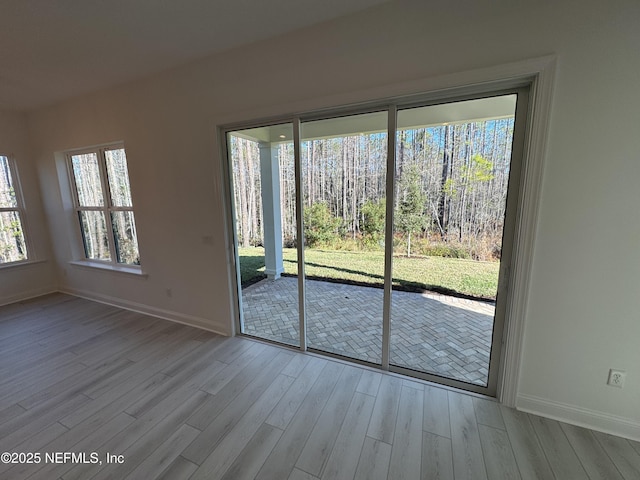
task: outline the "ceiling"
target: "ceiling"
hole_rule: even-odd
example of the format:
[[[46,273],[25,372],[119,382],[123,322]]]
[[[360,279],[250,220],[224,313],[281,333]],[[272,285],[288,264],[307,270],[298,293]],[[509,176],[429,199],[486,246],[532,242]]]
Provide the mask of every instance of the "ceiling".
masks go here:
[[[69,98],[141,78],[212,54],[295,30],[351,13],[382,3],[387,0],[64,0],[0,0],[0,110],[28,111],[59,102]]]

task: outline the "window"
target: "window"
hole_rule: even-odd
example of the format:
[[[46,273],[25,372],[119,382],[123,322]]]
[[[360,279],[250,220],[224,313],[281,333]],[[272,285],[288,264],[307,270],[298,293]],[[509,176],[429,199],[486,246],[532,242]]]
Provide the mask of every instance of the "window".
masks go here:
[[[75,203],[86,259],[95,260],[117,264],[140,265],[137,237],[125,150],[122,146],[108,146],[108,147],[71,152],[67,155],[73,178]]]
[[[0,156],[0,264],[4,264],[23,261],[27,260],[28,256],[24,233],[24,207],[13,160],[6,156]]]
[[[416,96],[348,109],[324,110],[271,122],[223,127],[226,139],[230,231],[235,249],[238,324],[240,333],[374,365],[383,369],[490,395],[497,394],[501,347],[508,303],[506,273],[510,271],[516,233],[529,89],[525,84],[506,89],[432,98]],[[294,239],[285,245],[282,238]],[[492,246],[483,253],[483,244]]]

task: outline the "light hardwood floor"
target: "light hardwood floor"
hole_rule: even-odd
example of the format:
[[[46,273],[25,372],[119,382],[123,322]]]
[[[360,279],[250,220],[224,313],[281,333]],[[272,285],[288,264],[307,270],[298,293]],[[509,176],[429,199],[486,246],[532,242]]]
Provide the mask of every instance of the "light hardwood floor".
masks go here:
[[[229,338],[73,297],[56,294],[0,308],[0,452],[41,453],[40,464],[0,463],[0,479],[220,479],[303,480],[326,479],[559,479],[640,479],[640,444],[504,408],[495,402],[369,369],[240,338]],[[70,452],[90,454],[96,451],[102,464],[47,463],[46,452]],[[106,463],[106,453],[123,456],[124,463]]]

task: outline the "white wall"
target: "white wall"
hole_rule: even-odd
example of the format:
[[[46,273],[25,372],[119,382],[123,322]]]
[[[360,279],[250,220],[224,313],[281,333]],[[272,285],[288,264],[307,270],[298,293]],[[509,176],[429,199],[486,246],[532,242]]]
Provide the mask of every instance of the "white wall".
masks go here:
[[[639,5],[635,0],[594,1],[461,1],[402,1],[385,4],[359,14],[222,54],[142,81],[31,113],[29,119],[56,255],[62,288],[230,333],[231,307],[224,233],[220,165],[215,128],[218,124],[393,95],[403,92],[401,85],[417,85],[435,76],[492,66],[549,54],[557,54],[558,66],[529,305],[525,320],[525,340],[518,403],[524,408],[640,438],[640,339],[639,246],[640,164],[640,104]],[[117,140],[126,142],[143,266],[150,276],[144,279],[71,267],[69,212],[64,211],[53,152]],[[627,386],[621,390],[604,386],[609,367],[627,369]],[[174,291],[171,299],[164,293],[168,287]],[[213,245],[202,242],[211,234]]]
[[[55,267],[51,257],[49,233],[43,213],[38,176],[30,151],[27,130],[26,116],[18,113],[0,111],[0,155],[12,156],[16,161],[19,180],[22,186],[25,203],[26,219],[24,227],[31,247],[28,252],[30,263],[0,267],[0,305],[48,293],[56,290],[55,273]]]

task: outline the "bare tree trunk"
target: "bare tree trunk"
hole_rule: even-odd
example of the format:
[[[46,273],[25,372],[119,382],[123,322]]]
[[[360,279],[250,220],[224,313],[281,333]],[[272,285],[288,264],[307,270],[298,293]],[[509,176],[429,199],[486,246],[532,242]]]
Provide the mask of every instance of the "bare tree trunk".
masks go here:
[[[347,187],[348,189],[347,179],[348,171],[347,173],[348,154],[346,146],[342,141],[342,214],[343,222],[346,223],[347,219]]]
[[[406,137],[406,131],[402,131],[398,132],[399,134],[398,142],[399,150],[397,166],[397,174],[395,180],[396,184],[398,184],[403,174],[405,163],[405,157],[406,153],[405,149]],[[399,188],[396,188],[396,198],[394,199],[396,207],[399,203],[401,193]]]
[[[254,165],[255,159],[250,145],[247,145],[249,154],[247,159],[248,181],[248,213],[250,221],[250,227],[249,240],[255,240],[257,236],[261,242],[262,240],[261,235],[259,235],[258,228],[258,220],[259,212],[257,206],[256,183],[256,179]]]
[[[442,238],[446,240],[447,232],[447,225],[448,221],[447,216],[447,196],[446,189],[451,167],[451,151],[453,146],[450,140],[451,132],[451,126],[447,124],[445,127],[443,157],[441,173],[440,188],[440,194],[438,208],[438,215]]]
[[[246,197],[247,193],[246,182],[246,140],[237,139],[238,144],[238,192],[240,219],[240,231],[241,243],[243,247],[249,247],[249,224],[248,211]]]

